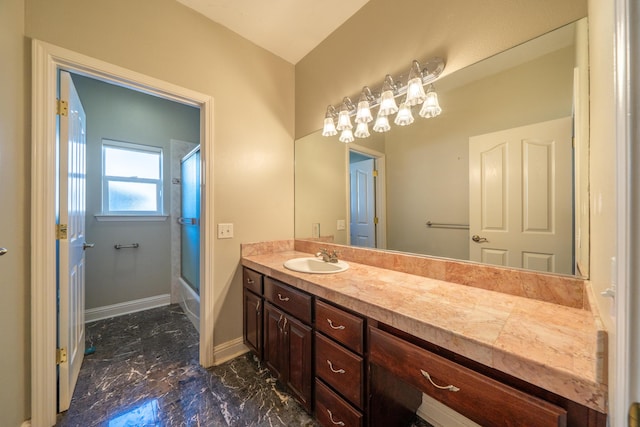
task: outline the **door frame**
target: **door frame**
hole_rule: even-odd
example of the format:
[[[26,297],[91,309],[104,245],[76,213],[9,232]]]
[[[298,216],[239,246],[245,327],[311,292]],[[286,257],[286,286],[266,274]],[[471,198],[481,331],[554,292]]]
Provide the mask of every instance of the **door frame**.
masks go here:
[[[56,421],[56,366],[55,362],[56,340],[56,253],[55,249],[56,169],[56,123],[55,102],[57,94],[57,70],[62,69],[184,104],[200,108],[200,130],[202,185],[201,259],[211,259],[214,247],[213,233],[206,232],[213,223],[213,100],[211,96],[188,89],[44,42],[34,39],[32,43],[31,218],[31,399],[32,423],[33,427],[54,425]],[[201,262],[200,325],[199,361],[201,365],[208,367],[214,364],[213,340],[214,322],[213,262]]]
[[[350,236],[351,212],[350,160],[350,152],[352,151],[374,158],[374,166],[379,173],[375,182],[375,209],[378,219],[378,223],[376,227],[376,249],[386,249],[387,245],[386,226],[386,161],[385,154],[363,146],[355,144],[349,144],[346,153],[346,182],[347,216],[346,221],[348,241],[351,245]]]

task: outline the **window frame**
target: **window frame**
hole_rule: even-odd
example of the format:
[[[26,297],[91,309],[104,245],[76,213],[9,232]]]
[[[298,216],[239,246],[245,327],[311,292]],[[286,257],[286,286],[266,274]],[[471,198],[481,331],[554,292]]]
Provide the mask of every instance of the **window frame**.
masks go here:
[[[162,147],[119,141],[103,138],[101,148],[101,165],[102,211],[100,215],[105,221],[109,217],[114,217],[138,219],[143,219],[157,217],[164,218],[164,185],[163,158],[164,153]],[[112,148],[145,153],[158,155],[159,178],[155,179],[149,178],[130,177],[112,176],[106,175],[106,160],[105,149]],[[155,184],[156,188],[156,197],[157,209],[154,211],[149,210],[145,211],[121,210],[118,211],[109,209],[109,182],[114,182]]]

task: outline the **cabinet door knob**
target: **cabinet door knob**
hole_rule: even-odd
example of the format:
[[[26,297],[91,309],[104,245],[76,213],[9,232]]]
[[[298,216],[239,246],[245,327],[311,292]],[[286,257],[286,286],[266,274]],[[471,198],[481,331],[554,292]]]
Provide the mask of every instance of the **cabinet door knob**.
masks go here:
[[[331,422],[335,425],[341,426],[345,426],[345,423],[341,421],[335,421],[332,413],[328,408],[327,411],[329,415]]]
[[[330,327],[333,329],[337,330],[341,330],[345,329],[345,326],[342,325],[336,326],[335,327],[332,321],[332,320],[327,318],[327,322],[328,322]]]
[[[343,369],[334,369],[332,362],[329,360],[327,360],[328,366],[329,364],[330,370],[334,373],[336,373],[343,374],[347,372]]]
[[[421,370],[422,375],[429,380],[430,383],[435,387],[442,390],[447,390],[453,392],[457,392],[461,389],[453,385],[441,386],[436,384],[431,378],[428,372]]]

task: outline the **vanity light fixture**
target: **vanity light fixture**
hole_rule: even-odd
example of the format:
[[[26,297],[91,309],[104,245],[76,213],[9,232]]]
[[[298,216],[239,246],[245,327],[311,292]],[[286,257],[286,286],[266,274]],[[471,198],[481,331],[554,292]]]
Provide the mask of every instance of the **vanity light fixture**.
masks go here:
[[[391,128],[389,123],[388,116],[385,116],[378,113],[373,129],[376,132],[386,132],[390,130]]]
[[[340,138],[339,136],[339,141],[345,143],[349,143],[354,141],[354,136],[352,130],[348,128],[349,129],[344,129],[341,133]]]
[[[430,84],[427,91],[425,100],[421,109],[419,113],[420,117],[429,118],[435,117],[441,114],[442,110],[439,105],[437,93],[435,91],[433,84]]]
[[[335,108],[331,105],[329,105],[326,112],[323,127],[322,136],[333,136],[337,134],[337,130],[336,129],[334,120],[337,115]]]
[[[418,61],[414,60],[412,63],[409,74],[407,85],[407,90],[405,102],[408,106],[414,106],[422,103],[426,100],[426,96],[423,85],[422,76],[423,74]]]
[[[392,77],[388,73],[385,77],[383,84],[382,89],[379,114],[386,116],[394,114],[398,111],[398,107],[395,100],[395,96],[398,94],[397,90],[397,86],[394,82]]]
[[[359,96],[357,109],[349,97],[345,97],[338,108],[329,105],[326,110],[322,136],[335,136],[341,130],[340,141],[346,143],[354,141],[354,137],[363,138],[370,136],[368,125],[373,120],[372,109],[379,107],[373,127],[374,132],[386,132],[390,130],[390,123],[389,116],[397,113],[393,123],[399,126],[405,126],[414,122],[412,107],[422,104],[419,115],[425,118],[437,117],[442,111],[438,102],[438,98],[432,83],[440,76],[445,66],[444,60],[438,57],[427,60],[424,69],[417,60],[412,60],[407,79],[400,77],[394,81],[393,77],[389,73],[385,76],[382,86],[378,91],[372,91],[368,86],[364,86]],[[357,126],[354,133],[350,117],[354,115]],[[405,97],[399,108],[395,98],[404,95]],[[425,93],[424,85],[429,85]],[[335,121],[337,117],[337,126]]]
[[[338,115],[338,123],[336,127],[337,130],[342,131],[347,130],[351,130],[353,127],[350,116],[350,111],[355,109],[351,100],[349,97],[345,97],[343,100],[342,106]]]
[[[354,135],[357,138],[366,138],[370,136],[370,133],[368,127],[368,123],[364,122],[362,122],[357,124],[356,129]]]
[[[411,111],[411,107],[404,101],[400,106],[399,110],[394,121],[395,124],[399,126],[405,126],[413,123],[414,119]]]
[[[368,123],[374,120],[373,119],[370,109],[370,101],[376,101],[372,94],[368,86],[365,86],[363,89],[359,99],[356,115],[355,122],[358,123]]]

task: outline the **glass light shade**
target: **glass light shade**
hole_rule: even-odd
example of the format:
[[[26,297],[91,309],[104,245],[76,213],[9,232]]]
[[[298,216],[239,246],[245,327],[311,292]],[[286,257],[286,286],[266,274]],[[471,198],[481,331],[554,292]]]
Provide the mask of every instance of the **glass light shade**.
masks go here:
[[[361,123],[368,123],[374,120],[373,119],[370,109],[369,101],[360,101],[358,104],[355,122],[360,124]]]
[[[427,97],[420,77],[416,77],[408,81],[407,91],[406,96],[405,103],[410,106],[414,106],[423,103]]]
[[[328,137],[329,136],[333,136],[337,134],[337,132],[333,118],[329,117],[328,117],[324,119],[324,124],[322,134],[322,136]]]
[[[386,132],[390,130],[391,128],[387,116],[385,116],[378,114],[373,129],[376,132]]]
[[[381,98],[380,104],[379,115],[386,116],[394,114],[398,111],[398,107],[395,100],[394,94],[392,90],[387,90],[382,93]]]
[[[410,124],[414,122],[414,118],[413,118],[410,106],[403,102],[400,106],[398,113],[394,121],[395,124],[401,126],[405,126]]]
[[[339,138],[339,141],[345,143],[349,143],[354,141],[354,138],[353,133],[350,129],[347,129],[343,130]]]
[[[338,117],[338,123],[336,127],[336,129],[340,131],[349,130],[353,128],[349,114],[349,111],[345,108],[340,111]]]
[[[437,94],[431,85],[428,90],[426,95],[427,97],[419,113],[420,116],[426,118],[430,118],[438,116],[443,111],[439,105]]]
[[[366,138],[370,136],[370,134],[367,123],[358,123],[356,127],[356,129],[354,135],[357,138]]]

